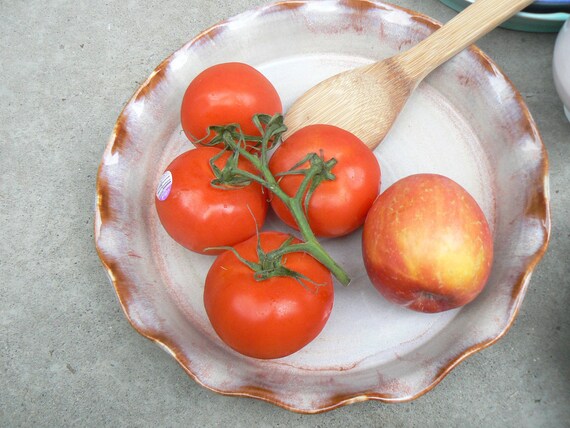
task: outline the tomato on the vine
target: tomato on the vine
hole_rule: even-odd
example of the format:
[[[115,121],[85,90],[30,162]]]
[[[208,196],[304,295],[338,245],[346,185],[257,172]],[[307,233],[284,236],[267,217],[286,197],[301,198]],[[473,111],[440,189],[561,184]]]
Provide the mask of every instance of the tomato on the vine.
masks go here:
[[[186,89],[181,106],[181,125],[191,143],[206,137],[209,126],[220,125],[239,124],[245,134],[258,136],[259,132],[252,121],[253,115],[261,113],[271,115],[282,112],[282,105],[279,95],[270,81],[260,72],[247,64],[235,62],[217,64],[208,68],[195,77]]]
[[[363,142],[350,132],[331,125],[317,124],[302,128],[287,138],[277,149],[269,161],[269,168],[274,175],[282,175],[279,183],[282,190],[290,196],[294,196],[304,179],[304,175],[283,175],[305,158],[308,153],[315,153],[323,157],[325,161],[334,158],[338,161],[329,171],[335,176],[334,180],[324,180],[317,186],[308,203],[307,217],[312,230],[319,237],[336,237],[350,233],[362,225],[368,212],[379,192],[381,174],[379,164],[374,154]],[[293,227],[297,227],[290,212],[280,199],[273,197],[271,201],[272,208],[283,221]],[[309,167],[305,164],[299,168]]]
[[[267,359],[284,357],[299,350],[310,342],[320,333],[329,317],[333,306],[334,292],[331,274],[325,267],[305,252],[291,252],[280,258],[284,267],[298,273],[301,277],[274,276],[266,279],[257,280],[255,271],[239,259],[233,251],[227,251],[218,256],[207,275],[204,292],[204,303],[207,314],[215,331],[226,344],[238,352],[251,357]],[[259,263],[258,239],[263,252],[267,253],[278,248],[290,237],[286,234],[275,232],[265,232],[235,246],[233,250],[248,262]],[[296,239],[293,243],[301,242]]]
[[[173,160],[160,179],[155,197],[155,203],[159,218],[164,228],[173,239],[190,250],[206,254],[216,254],[221,251],[204,251],[209,247],[233,245],[243,241],[256,234],[257,227],[261,228],[266,216],[268,203],[264,190],[259,184],[254,182],[243,187],[214,187],[211,182],[216,178],[209,162],[215,156],[221,153],[220,149],[209,147],[199,147],[183,153]],[[239,159],[238,167],[255,174],[256,172],[252,165],[244,159]],[[225,152],[215,163],[218,168],[223,168],[231,152]]]

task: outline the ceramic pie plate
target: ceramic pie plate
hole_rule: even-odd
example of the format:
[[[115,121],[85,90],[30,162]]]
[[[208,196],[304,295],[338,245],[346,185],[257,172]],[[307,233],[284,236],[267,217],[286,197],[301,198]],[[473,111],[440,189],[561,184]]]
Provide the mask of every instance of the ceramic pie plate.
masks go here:
[[[518,92],[498,67],[475,46],[465,51],[431,74],[412,96],[391,132],[375,152],[382,169],[382,191],[396,180],[417,172],[434,172],[450,177],[467,189],[480,204],[492,228],[496,254],[492,273],[484,291],[474,302],[462,308],[438,314],[421,314],[387,303],[368,281],[361,258],[360,233],[323,243],[354,279],[348,289],[336,284],[333,313],[321,334],[310,344],[291,356],[273,360],[252,359],[233,352],[220,341],[207,320],[202,301],[204,279],[213,258],[189,252],[171,240],[161,226],[154,208],[154,190],[165,167],[178,154],[191,148],[180,129],[179,108],[186,85],[203,69],[219,62],[240,61],[256,67],[274,83],[286,108],[305,90],[330,75],[408,49],[440,26],[427,16],[382,2],[360,1],[287,1],[246,12],[204,31],[162,62],[133,96],[118,118],[98,171],[95,223],[96,247],[126,316],[134,328],[168,352],[196,382],[220,394],[257,398],[296,412],[314,413],[365,400],[396,402],[409,401],[429,391],[466,357],[488,346],[505,334],[519,310],[534,268],[546,249],[550,231],[548,198],[547,155],[534,122]],[[284,229],[275,218],[270,217],[265,229]]]

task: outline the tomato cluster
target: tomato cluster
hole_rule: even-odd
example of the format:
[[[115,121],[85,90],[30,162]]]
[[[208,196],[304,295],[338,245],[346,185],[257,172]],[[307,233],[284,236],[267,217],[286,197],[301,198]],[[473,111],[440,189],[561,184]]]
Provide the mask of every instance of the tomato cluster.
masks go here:
[[[168,165],[157,186],[155,201],[158,216],[166,232],[178,243],[195,252],[206,254],[219,254],[207,275],[204,291],[204,304],[213,328],[227,345],[245,355],[260,358],[278,358],[296,352],[315,338],[323,328],[332,309],[334,298],[332,272],[344,284],[350,279],[321,247],[315,236],[334,237],[345,235],[360,227],[379,191],[380,167],[373,153],[353,134],[330,125],[313,125],[298,131],[277,147],[269,159],[269,146],[280,141],[280,136],[286,128],[278,126],[282,105],[279,95],[269,80],[253,67],[240,63],[223,63],[206,69],[192,80],[184,95],[181,108],[181,126],[187,137],[196,147],[180,155]],[[288,225],[300,231],[305,242],[282,233],[261,231],[269,207]],[[266,137],[273,122],[279,130]],[[255,120],[258,114],[264,114],[264,119]]]
[[[490,268],[488,253],[490,235],[482,212],[475,212],[476,202],[470,200],[465,209],[461,208],[467,198],[456,188],[438,179],[417,198],[422,201],[432,198],[434,202],[420,202],[409,210],[405,198],[414,194],[407,186],[395,186],[408,192],[384,192],[394,199],[378,197],[381,179],[380,166],[373,152],[353,134],[337,127],[321,124],[306,126],[280,142],[285,129],[279,95],[269,80],[253,67],[239,63],[225,63],[208,68],[191,81],[184,95],[181,110],[181,125],[188,138],[196,147],[178,156],[166,169],[157,186],[155,201],[158,216],[167,233],[178,243],[195,252],[218,255],[208,273],[204,289],[204,305],[213,329],[228,346],[245,355],[258,358],[279,358],[298,351],[318,336],[330,315],[334,301],[333,276],[345,286],[351,279],[322,247],[316,237],[333,238],[350,234],[364,224],[363,247],[364,261],[373,284],[388,298],[417,310],[434,311],[454,307],[450,302],[441,306],[438,293],[443,288],[447,294],[443,300],[455,293],[453,286],[437,283],[437,271],[428,291],[421,289],[422,275],[428,276],[429,266],[459,257],[466,261],[482,261],[473,269],[481,282],[485,281]],[[404,254],[398,253],[408,235],[400,233],[404,219],[406,228],[427,236],[441,228],[444,244],[418,245],[412,238]],[[290,227],[299,231],[303,241],[286,234],[262,230],[269,207]],[[483,286],[471,292],[471,278],[464,275],[457,282],[464,290],[460,303],[473,298]],[[453,199],[456,211],[440,210],[440,194]],[[412,251],[417,259],[426,258],[421,276],[410,263]],[[413,229],[418,217],[430,218],[431,211],[441,218]],[[457,219],[451,228],[444,225],[448,214],[460,214],[468,220]],[[467,248],[463,241],[485,242],[486,247]],[[390,238],[389,245],[383,247],[383,235]],[[415,287],[408,295],[403,291],[409,285]],[[421,178],[418,182],[421,188],[427,179]],[[448,269],[450,279],[456,271]],[[412,274],[420,278],[411,281]]]

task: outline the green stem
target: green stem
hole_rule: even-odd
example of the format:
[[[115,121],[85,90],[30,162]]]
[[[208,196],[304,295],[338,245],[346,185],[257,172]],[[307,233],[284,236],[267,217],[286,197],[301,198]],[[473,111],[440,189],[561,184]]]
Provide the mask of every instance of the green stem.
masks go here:
[[[341,284],[346,286],[350,283],[351,279],[341,266],[330,256],[322,246],[311,229],[300,200],[296,198],[292,198],[288,197],[288,200],[283,200],[289,209],[294,218],[305,241],[306,252],[310,254],[330,270],[335,277]]]
[[[247,159],[261,174],[261,178],[255,175],[237,168],[234,172],[261,184],[281,200],[290,211],[305,241],[304,243],[290,245],[276,251],[281,255],[293,252],[307,252],[326,267],[343,286],[350,284],[350,278],[344,270],[324,249],[314,234],[310,226],[305,212],[303,208],[302,200],[313,178],[319,172],[314,168],[308,170],[301,184],[294,197],[290,196],[283,191],[268,166],[267,157],[267,148],[271,135],[282,128],[277,124],[270,123],[266,129],[265,136],[262,140],[261,156],[257,156],[251,153],[245,148],[235,142],[235,136],[230,132],[224,133],[223,140],[232,150],[239,151],[239,155]]]

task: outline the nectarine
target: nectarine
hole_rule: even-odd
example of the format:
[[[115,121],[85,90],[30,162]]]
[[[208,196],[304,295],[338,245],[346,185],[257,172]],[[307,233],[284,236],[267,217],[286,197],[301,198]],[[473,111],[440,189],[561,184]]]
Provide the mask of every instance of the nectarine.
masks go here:
[[[490,273],[493,256],[493,245],[491,232],[487,221],[479,205],[467,191],[453,180],[438,174],[416,174],[397,181],[379,196],[368,213],[363,230],[363,256],[366,269],[371,281],[384,297],[391,301],[420,312],[440,312],[464,305],[472,301],[483,289]]]

